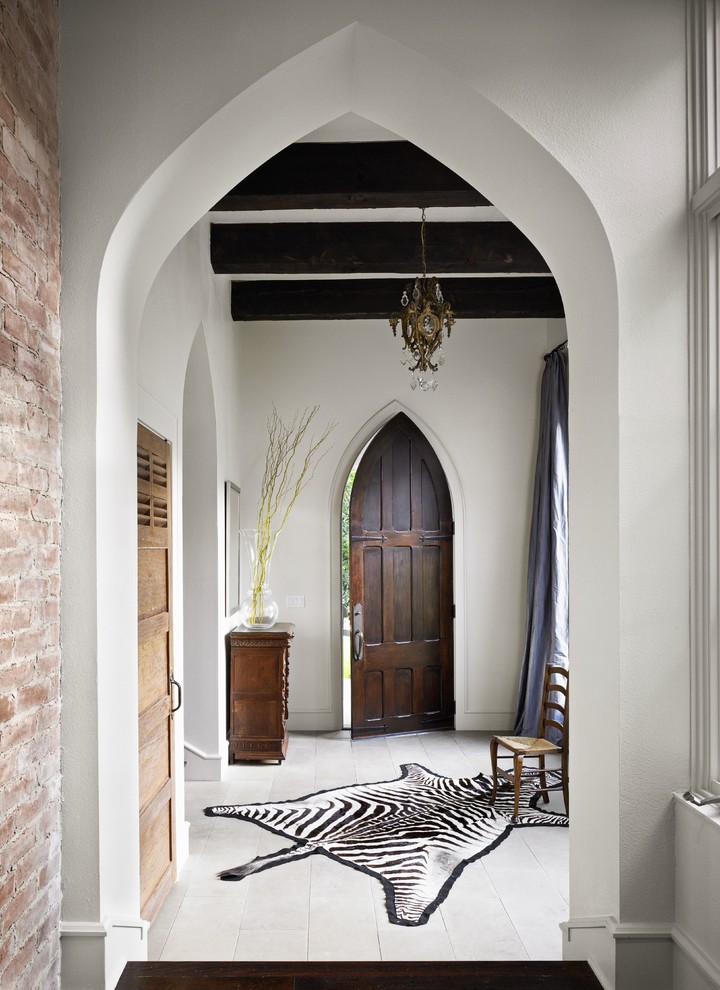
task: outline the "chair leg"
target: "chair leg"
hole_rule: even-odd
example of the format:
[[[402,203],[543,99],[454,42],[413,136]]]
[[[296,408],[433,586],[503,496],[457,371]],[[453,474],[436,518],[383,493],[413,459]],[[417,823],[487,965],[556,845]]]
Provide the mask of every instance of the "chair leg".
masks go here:
[[[544,803],[549,803],[549,794],[547,790],[547,780],[545,770],[545,756],[541,754],[538,758],[540,773],[540,783],[541,785],[539,789],[542,794],[543,792]]]
[[[524,758],[522,754],[515,754],[513,761],[514,785],[514,809],[513,822],[517,822],[519,817],[519,802],[521,781],[521,777],[523,768]]]
[[[497,772],[497,761],[498,741],[494,736],[490,742],[490,752],[493,780],[493,785],[490,800],[490,804],[493,805],[496,799],[498,779]]]

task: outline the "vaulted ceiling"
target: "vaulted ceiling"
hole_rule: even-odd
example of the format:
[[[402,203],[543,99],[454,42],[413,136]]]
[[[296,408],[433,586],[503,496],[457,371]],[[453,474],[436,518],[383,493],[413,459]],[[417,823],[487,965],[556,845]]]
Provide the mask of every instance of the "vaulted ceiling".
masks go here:
[[[385,318],[398,309],[405,282],[421,273],[420,224],[421,208],[427,209],[426,248],[428,274],[441,276],[443,292],[458,318],[547,318],[564,316],[561,297],[547,264],[531,242],[480,194],[455,173],[411,143],[399,140],[367,141],[312,141],[288,146],[228,192],[213,208],[210,251],[213,272],[232,276],[231,309],[233,320],[284,320]]]

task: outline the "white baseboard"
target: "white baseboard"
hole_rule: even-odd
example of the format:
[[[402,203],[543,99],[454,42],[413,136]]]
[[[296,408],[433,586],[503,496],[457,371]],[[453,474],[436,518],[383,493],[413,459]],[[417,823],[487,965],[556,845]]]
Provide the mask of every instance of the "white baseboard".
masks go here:
[[[571,918],[560,925],[563,935],[563,958],[567,960],[587,960],[604,990],[615,990],[615,945],[612,935],[616,923],[614,918],[607,916]]]
[[[560,926],[564,935],[563,958],[588,961],[604,990],[673,990],[673,970],[678,948],[686,949],[679,941],[677,928],[670,923],[642,922],[618,922],[612,915],[571,919]],[[687,945],[686,953],[706,975],[712,971],[707,966],[708,961],[698,949],[693,956],[693,945]],[[700,983],[691,987],[683,981],[676,984],[684,990],[720,990],[720,983]]]
[[[338,731],[341,727],[342,717],[333,711],[296,711],[290,711],[288,722],[288,731],[293,732],[329,732]]]
[[[456,711],[455,722],[456,731],[477,731],[495,733],[505,733],[512,732],[512,728],[515,722],[515,712],[506,711],[484,710],[466,709]]]
[[[107,927],[99,922],[61,922],[60,928],[61,962],[61,990],[91,990],[91,988],[103,988],[105,984],[105,944],[108,934]]]
[[[187,741],[184,744],[185,768],[184,780],[201,781],[218,781],[222,780],[224,761],[223,755],[219,753],[215,754],[208,754]]]
[[[176,823],[176,868],[178,876],[185,865],[189,856],[190,832],[190,821],[184,820]]]
[[[108,929],[106,924],[99,922],[70,922],[61,920],[60,925],[60,937],[98,938],[106,938],[108,933]]]
[[[674,950],[671,923],[634,922],[616,924],[613,933],[613,937],[616,943],[616,990],[673,990],[673,962]]]
[[[589,959],[588,962],[593,973],[600,984],[603,990],[615,990],[614,983],[609,981],[598,965],[593,959]]]
[[[149,923],[139,918],[111,917],[100,922],[90,921],[61,921],[60,930],[62,959],[61,968],[61,990],[114,990],[126,963],[130,960],[147,960],[147,934]]]
[[[720,990],[720,966],[703,951],[691,937],[678,926],[674,926],[672,933],[675,950],[674,968],[677,985],[685,990]]]

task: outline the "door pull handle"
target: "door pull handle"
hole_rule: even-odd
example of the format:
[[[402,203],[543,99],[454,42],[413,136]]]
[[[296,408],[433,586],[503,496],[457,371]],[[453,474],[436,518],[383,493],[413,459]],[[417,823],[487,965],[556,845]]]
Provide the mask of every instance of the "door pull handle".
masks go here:
[[[363,607],[361,603],[358,603],[353,606],[353,659],[360,662],[363,658],[364,648],[363,621]]]
[[[359,629],[355,631],[353,641],[353,656],[355,661],[362,660],[364,641],[362,632]]]
[[[173,714],[179,710],[182,704],[182,686],[174,677],[171,672],[169,679],[170,681],[170,692],[172,697],[173,688],[177,688],[177,704],[173,706],[171,701],[171,714]]]

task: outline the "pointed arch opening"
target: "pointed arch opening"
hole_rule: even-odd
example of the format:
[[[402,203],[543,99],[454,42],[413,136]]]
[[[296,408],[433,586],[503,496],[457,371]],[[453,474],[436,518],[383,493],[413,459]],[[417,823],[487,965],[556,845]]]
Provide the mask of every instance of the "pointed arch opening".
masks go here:
[[[381,409],[358,430],[340,457],[331,486],[329,508],[331,553],[336,565],[332,569],[332,621],[331,628],[332,656],[339,659],[332,668],[332,691],[337,701],[337,711],[342,713],[342,727],[350,730],[352,721],[351,704],[351,687],[353,638],[350,602],[350,499],[356,470],[373,441],[396,420],[404,420],[423,436],[437,457],[439,468],[446,480],[455,535],[451,582],[454,588],[456,612],[459,617],[454,629],[453,666],[455,696],[460,710],[468,693],[466,651],[464,559],[465,501],[461,477],[446,447],[431,426],[401,402],[395,400]]]
[[[137,771],[132,760],[136,674],[126,658],[134,654],[133,459],[135,412],[135,350],[143,307],[154,278],[174,245],[225,191],[284,146],[346,112],[354,112],[410,140],[440,160],[481,191],[538,246],[553,271],[563,296],[573,357],[573,389],[571,395],[571,586],[573,621],[575,759],[591,753],[594,738],[617,720],[618,594],[618,517],[617,290],[611,250],[596,211],[579,185],[537,141],[486,98],[430,60],[363,25],[353,24],[286,62],[249,87],[201,126],[152,174],[134,196],[110,238],[102,266],[97,298],[97,488],[110,495],[97,503],[97,617],[104,636],[98,655],[98,695],[103,716],[98,727],[100,822],[112,822],[114,837],[101,842],[100,884],[108,913],[127,913],[126,875],[136,867],[137,843],[131,839],[137,816]],[[617,829],[610,824],[599,837],[595,823],[595,794],[618,795],[618,761],[611,752],[593,775],[592,793],[575,788],[574,839],[579,857],[598,866],[572,882],[571,895],[575,914],[613,913],[617,900]],[[603,695],[607,702],[602,713],[593,710],[592,698]]]
[[[453,555],[454,529],[450,490],[438,457],[429,442],[408,416],[399,412],[374,436],[360,460],[350,500],[349,519],[349,553],[352,708],[351,729],[353,738],[454,727],[454,610]]]

